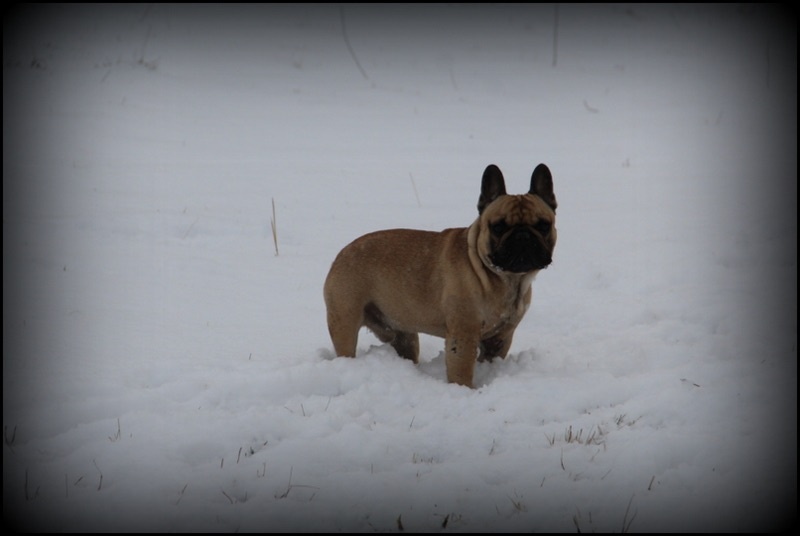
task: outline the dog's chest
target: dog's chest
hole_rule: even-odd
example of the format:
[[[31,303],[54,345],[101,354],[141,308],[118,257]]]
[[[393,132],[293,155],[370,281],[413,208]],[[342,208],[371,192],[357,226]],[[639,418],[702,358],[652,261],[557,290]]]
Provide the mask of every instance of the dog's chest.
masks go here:
[[[516,326],[528,310],[530,304],[531,288],[529,281],[526,285],[521,285],[515,288],[508,288],[504,298],[498,302],[496,306],[485,312],[485,316],[482,323],[482,336],[491,336]]]

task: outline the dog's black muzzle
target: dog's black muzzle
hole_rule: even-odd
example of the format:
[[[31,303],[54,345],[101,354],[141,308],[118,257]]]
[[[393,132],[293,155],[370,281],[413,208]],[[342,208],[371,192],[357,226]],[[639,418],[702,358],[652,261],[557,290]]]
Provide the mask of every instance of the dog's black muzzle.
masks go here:
[[[503,271],[515,273],[525,273],[546,268],[552,261],[552,254],[546,243],[539,233],[526,226],[517,228],[509,233],[499,244],[491,256],[492,263]]]

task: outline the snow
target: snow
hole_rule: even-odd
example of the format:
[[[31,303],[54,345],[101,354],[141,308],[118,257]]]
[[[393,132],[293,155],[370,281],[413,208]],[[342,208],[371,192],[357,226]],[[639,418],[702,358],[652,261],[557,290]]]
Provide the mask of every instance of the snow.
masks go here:
[[[272,6],[152,5],[21,5],[3,16],[3,511],[5,528],[33,531],[377,531],[767,531],[793,526],[797,501],[797,151],[797,54],[795,14],[773,6],[615,5],[292,5]],[[473,222],[483,169],[492,162],[502,168],[510,194],[526,192],[531,171],[541,161],[551,167],[559,206],[554,263],[534,280],[534,299],[506,360],[477,364],[475,391],[446,383],[441,339],[421,336],[421,363],[416,367],[363,329],[356,359],[334,358],[325,322],[322,283],[336,252],[359,235],[393,226],[437,230]],[[272,236],[273,202],[279,255]]]

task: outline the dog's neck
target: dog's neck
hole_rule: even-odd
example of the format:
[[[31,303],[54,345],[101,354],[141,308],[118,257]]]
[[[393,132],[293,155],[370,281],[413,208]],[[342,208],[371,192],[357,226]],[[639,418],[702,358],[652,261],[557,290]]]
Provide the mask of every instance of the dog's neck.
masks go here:
[[[479,230],[479,218],[467,230],[466,236],[467,242],[467,246],[469,260],[474,272],[478,277],[480,281],[482,289],[486,292],[491,292],[493,286],[488,273],[482,260],[476,248]]]

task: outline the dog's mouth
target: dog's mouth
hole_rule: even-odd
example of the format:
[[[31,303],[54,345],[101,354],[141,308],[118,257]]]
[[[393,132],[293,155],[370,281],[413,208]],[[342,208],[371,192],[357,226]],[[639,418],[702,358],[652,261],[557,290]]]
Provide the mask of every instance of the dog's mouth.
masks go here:
[[[499,271],[514,273],[526,273],[547,268],[552,262],[552,254],[537,235],[529,230],[522,228],[512,233],[507,239],[502,241],[489,257],[493,267]]]
[[[496,271],[522,274],[545,269],[553,262],[551,260],[543,261],[532,260],[522,256],[513,257],[506,260],[499,260],[494,256],[490,258],[492,266]]]

